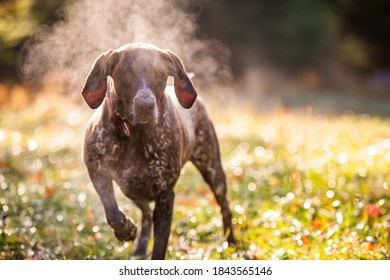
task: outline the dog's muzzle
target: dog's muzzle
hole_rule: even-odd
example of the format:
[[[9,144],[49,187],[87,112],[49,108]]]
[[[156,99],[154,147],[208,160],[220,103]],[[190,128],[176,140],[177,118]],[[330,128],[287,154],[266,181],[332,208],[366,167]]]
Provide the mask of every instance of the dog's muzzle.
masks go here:
[[[132,112],[131,113],[131,121],[130,121],[132,125],[143,124],[153,124],[153,125],[157,123],[158,116],[158,112],[156,99],[152,92],[148,89],[143,89],[145,90],[138,91],[136,95],[133,100]]]

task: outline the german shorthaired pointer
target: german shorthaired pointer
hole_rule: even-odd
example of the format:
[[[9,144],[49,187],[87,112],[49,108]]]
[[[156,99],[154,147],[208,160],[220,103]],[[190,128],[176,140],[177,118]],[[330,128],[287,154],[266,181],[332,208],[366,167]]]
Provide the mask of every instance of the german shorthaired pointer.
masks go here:
[[[205,180],[210,186],[221,209],[225,234],[229,243],[235,243],[231,221],[232,215],[226,196],[227,191],[224,173],[222,169],[218,144],[214,129],[201,102],[196,100],[197,94],[187,74],[181,61],[174,53],[146,44],[129,44],[115,50],[110,50],[100,55],[95,62],[86,80],[82,93],[87,104],[94,109],[98,108],[87,126],[84,143],[84,159],[94,186],[103,204],[108,223],[113,229],[118,240],[123,241],[134,240],[137,235],[137,228],[118,208],[113,189],[114,180],[125,195],[131,199],[142,210],[142,227],[134,255],[146,259],[146,252],[151,233],[152,223],[154,228],[154,241],[152,259],[164,259],[171,227],[174,199],[174,187],[179,177],[182,166],[189,160],[198,168]],[[171,98],[164,92],[168,76],[173,76],[176,98]],[[153,213],[149,207],[151,201],[156,201]]]

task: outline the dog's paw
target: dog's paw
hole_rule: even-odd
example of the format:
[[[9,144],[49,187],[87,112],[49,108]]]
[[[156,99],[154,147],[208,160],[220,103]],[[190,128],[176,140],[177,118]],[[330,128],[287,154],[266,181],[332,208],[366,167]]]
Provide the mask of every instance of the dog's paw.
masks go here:
[[[128,219],[126,219],[126,223],[122,229],[118,230],[114,230],[114,233],[116,237],[119,241],[134,241],[137,235],[137,227]]]

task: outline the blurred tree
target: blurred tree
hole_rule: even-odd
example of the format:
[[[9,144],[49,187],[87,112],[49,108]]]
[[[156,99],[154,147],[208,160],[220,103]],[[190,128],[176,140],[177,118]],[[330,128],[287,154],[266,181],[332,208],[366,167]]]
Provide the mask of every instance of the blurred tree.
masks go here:
[[[240,77],[246,67],[261,65],[271,65],[276,66],[287,72],[293,73],[326,60],[330,57],[368,73],[377,69],[390,69],[390,0],[278,0],[199,0],[189,3],[183,0],[183,4],[201,13],[199,35],[204,38],[215,38],[220,40],[232,50],[232,68],[236,77]],[[24,42],[37,31],[40,25],[51,25],[61,18],[58,7],[71,0],[0,0],[0,78],[11,74],[16,76],[16,65],[19,53]]]
[[[356,66],[371,70],[380,69],[390,69],[390,1],[386,0],[356,0],[352,1],[342,0],[330,0],[335,12],[340,20],[341,41],[343,49],[343,57]]]
[[[266,0],[214,0],[207,3],[201,20],[203,32],[202,36],[218,38],[232,49],[232,67],[235,77],[241,77],[247,68],[253,66],[263,66],[276,69],[290,75],[304,71],[314,71],[323,78],[325,84],[331,84],[336,87],[349,87],[358,82],[355,77],[369,78],[370,83],[383,84],[390,88],[390,1],[386,0],[282,0],[278,1]]]
[[[15,68],[16,66],[18,53],[24,41],[42,24],[50,24],[54,22],[58,19],[57,14],[53,12],[60,7],[64,0],[53,0],[49,1],[41,0],[0,0],[0,77],[7,77],[15,75]]]
[[[253,64],[264,63],[277,64],[288,70],[296,70],[315,61],[325,49],[328,37],[329,25],[328,8],[325,1],[297,0],[274,1],[270,0],[247,0],[243,1],[227,0],[215,0],[209,2],[203,18],[204,26],[209,36],[219,38],[233,48],[233,63],[238,75],[242,72],[243,67]]]

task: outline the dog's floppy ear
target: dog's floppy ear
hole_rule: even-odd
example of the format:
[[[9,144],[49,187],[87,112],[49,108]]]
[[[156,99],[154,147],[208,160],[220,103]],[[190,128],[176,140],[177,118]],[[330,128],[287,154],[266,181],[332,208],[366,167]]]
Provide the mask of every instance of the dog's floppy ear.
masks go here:
[[[168,54],[169,60],[170,65],[168,67],[169,71],[169,75],[174,76],[174,83],[175,93],[179,102],[181,106],[187,109],[191,108],[196,99],[197,94],[192,83],[185,70],[182,62],[178,56],[172,52],[166,49],[166,53]]]
[[[82,94],[87,104],[93,109],[95,109],[100,106],[104,99],[106,93],[107,87],[107,76],[111,75],[113,67],[118,61],[118,53],[113,50],[109,50],[98,57],[94,63],[86,79],[82,92]]]

